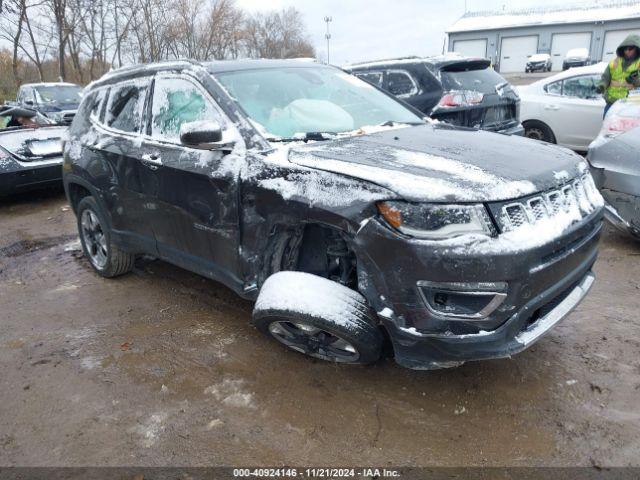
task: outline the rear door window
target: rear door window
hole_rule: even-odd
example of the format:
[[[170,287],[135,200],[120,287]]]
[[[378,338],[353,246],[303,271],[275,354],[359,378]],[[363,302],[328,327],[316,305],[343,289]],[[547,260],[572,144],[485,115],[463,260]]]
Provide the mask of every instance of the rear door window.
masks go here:
[[[418,93],[418,88],[416,82],[409,73],[403,70],[387,70],[387,90],[394,95],[400,97],[400,98],[412,96]]]
[[[155,80],[153,99],[151,134],[154,138],[178,143],[180,128],[184,123],[207,120],[218,122],[222,128],[224,122],[213,102],[203,89],[191,81],[181,77],[160,77]]]
[[[585,99],[592,99],[597,97],[597,85],[600,77],[596,75],[586,75],[565,79],[564,79],[562,92],[563,96]]]
[[[144,105],[148,86],[148,80],[121,84],[111,90],[107,107],[105,118],[105,124],[109,127],[128,133],[140,133],[142,130]]]
[[[496,86],[505,83],[505,79],[491,68],[480,69],[461,71],[441,71],[441,78],[444,89],[448,91],[465,90],[476,91],[485,94],[496,94]]]
[[[368,72],[356,73],[357,77],[366,81],[378,87],[382,88],[383,82],[383,73],[379,71],[375,72]]]

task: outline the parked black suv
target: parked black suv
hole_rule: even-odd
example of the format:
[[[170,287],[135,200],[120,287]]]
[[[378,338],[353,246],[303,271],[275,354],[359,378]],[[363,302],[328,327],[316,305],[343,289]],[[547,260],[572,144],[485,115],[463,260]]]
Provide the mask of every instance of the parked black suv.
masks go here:
[[[414,107],[431,118],[458,126],[476,128],[508,134],[523,135],[524,131],[519,120],[519,97],[508,82],[499,74],[492,69],[489,60],[448,55],[428,58],[413,57],[356,64],[344,67],[345,70],[391,93]]]
[[[82,98],[82,87],[75,84],[67,83],[33,83],[31,84],[25,84],[20,87],[17,94],[17,103],[21,106],[35,110],[53,120],[56,124],[67,125],[71,123]]]
[[[293,349],[318,358],[347,363],[369,363],[379,358],[385,338],[390,339],[397,362],[410,368],[434,368],[457,365],[467,360],[510,356],[528,347],[577,306],[592,284],[603,205],[583,159],[569,151],[523,138],[429,123],[389,95],[334,67],[296,61],[247,60],[209,63],[178,62],[119,69],[91,85],[72,124],[64,152],[64,185],[76,215],[84,253],[97,273],[109,278],[129,271],[139,253],[157,257],[223,283],[245,298],[257,300],[252,320],[259,330]]]

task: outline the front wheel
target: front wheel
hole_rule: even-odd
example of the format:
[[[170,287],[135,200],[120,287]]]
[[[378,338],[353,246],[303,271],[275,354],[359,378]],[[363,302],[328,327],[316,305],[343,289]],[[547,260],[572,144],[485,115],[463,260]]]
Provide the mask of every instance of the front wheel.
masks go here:
[[[102,276],[108,278],[118,276],[128,272],[134,267],[135,255],[122,251],[112,243],[110,231],[108,225],[97,204],[93,197],[89,196],[82,199],[77,206],[77,215],[78,229],[83,251],[95,271]]]
[[[325,278],[301,272],[283,271],[272,275],[267,279],[262,287],[253,312],[253,322],[258,330],[289,348],[312,357],[336,363],[359,364],[370,364],[380,359],[383,341],[383,336],[377,324],[375,314],[360,293]]]

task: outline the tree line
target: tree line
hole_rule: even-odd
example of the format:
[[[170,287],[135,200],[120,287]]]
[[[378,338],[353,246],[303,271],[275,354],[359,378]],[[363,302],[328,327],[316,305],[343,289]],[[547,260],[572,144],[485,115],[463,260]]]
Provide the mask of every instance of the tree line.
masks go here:
[[[281,10],[261,13],[250,13],[237,6],[234,0],[0,0],[0,101],[15,94],[16,87],[27,82],[52,81],[67,81],[84,84],[99,77],[109,70],[126,64],[151,62],[181,58],[200,60],[247,58],[280,58],[315,57],[315,50],[308,37],[302,16],[294,7]]]

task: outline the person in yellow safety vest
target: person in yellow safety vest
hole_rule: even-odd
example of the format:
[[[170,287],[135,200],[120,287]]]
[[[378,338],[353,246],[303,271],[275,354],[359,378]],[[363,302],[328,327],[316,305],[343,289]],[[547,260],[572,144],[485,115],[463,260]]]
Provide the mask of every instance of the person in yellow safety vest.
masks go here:
[[[617,56],[608,65],[597,87],[597,91],[604,95],[606,103],[604,114],[605,117],[610,107],[618,100],[627,97],[630,90],[640,87],[640,35],[633,34],[628,36],[619,46],[616,51]]]

